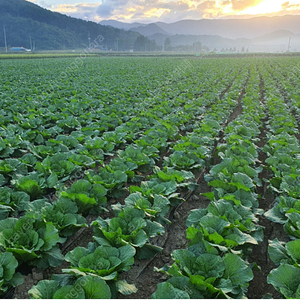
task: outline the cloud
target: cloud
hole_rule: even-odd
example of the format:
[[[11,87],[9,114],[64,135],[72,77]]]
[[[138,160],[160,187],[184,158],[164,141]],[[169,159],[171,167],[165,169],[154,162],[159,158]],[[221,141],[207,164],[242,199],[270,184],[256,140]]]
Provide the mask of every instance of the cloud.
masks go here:
[[[289,5],[290,7],[290,5],[289,1],[287,1],[285,2],[281,5],[283,9],[286,9]]]
[[[264,0],[234,0],[214,1],[208,0],[200,1],[202,0],[198,0],[194,2],[198,3],[196,7],[198,12],[199,12],[200,17],[205,18],[214,18],[223,17],[229,15],[233,15],[246,9],[255,6]]]
[[[157,7],[165,9],[168,9],[174,11],[185,11],[189,9],[190,7],[188,3],[183,1],[179,1],[177,2],[169,2],[165,3],[161,2],[157,3],[158,6]]]
[[[242,11],[250,7],[251,7],[255,6],[261,2],[263,1],[259,0],[231,0],[232,8],[235,11]]]
[[[105,19],[113,19],[121,21],[149,23],[158,21],[169,22],[174,22],[183,19],[220,18],[236,16],[242,17],[244,15],[249,13],[249,10],[256,11],[263,7],[268,7],[269,0],[182,0],[178,1],[174,0],[86,0],[76,0],[80,3],[74,4],[74,0],[26,0],[45,7],[50,5],[50,9],[59,12],[78,18],[99,22]],[[273,0],[278,4],[281,9],[280,13],[298,12],[300,8],[299,1]],[[62,1],[65,4],[58,4]]]
[[[79,4],[74,4],[76,5],[68,4],[61,4],[56,6],[52,5],[52,10],[63,13],[82,13],[80,14],[90,13],[96,10],[99,5],[95,4],[86,4],[83,3]]]
[[[221,12],[222,14],[222,7],[218,7],[217,2],[218,1],[205,1],[197,5],[197,9],[202,17],[205,18],[213,18],[217,17]]]
[[[153,22],[160,20],[160,17],[164,17],[162,21],[168,21],[172,22],[180,19],[181,18],[200,18],[201,16],[195,9],[196,7],[192,1],[186,0],[178,1],[172,0],[167,2],[164,0],[118,0],[102,0],[102,2],[94,3],[86,3],[70,4],[69,0],[63,0],[69,4],[50,5],[50,9],[54,11],[59,12],[78,18],[87,19],[98,22],[102,20],[111,18],[121,20],[125,20],[129,19],[133,20]],[[40,0],[28,0],[31,1],[35,1],[38,5]]]
[[[112,6],[105,4],[101,4],[96,11],[96,14],[101,17],[106,18],[111,17],[113,13],[114,9]]]
[[[281,5],[283,10],[293,10],[300,9],[300,4],[292,3],[289,2],[291,1],[287,1],[285,2]]]

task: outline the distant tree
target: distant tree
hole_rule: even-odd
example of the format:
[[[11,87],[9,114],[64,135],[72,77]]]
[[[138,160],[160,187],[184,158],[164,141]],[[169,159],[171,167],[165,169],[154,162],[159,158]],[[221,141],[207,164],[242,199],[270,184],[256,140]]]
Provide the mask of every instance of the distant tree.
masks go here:
[[[245,52],[245,48],[243,47],[242,46],[241,52]]]
[[[151,40],[149,44],[150,46],[149,52],[150,51],[160,51],[162,50],[162,46],[157,45],[155,40]]]
[[[210,50],[210,48],[206,46],[202,46],[204,47],[202,48],[204,52],[209,52]]]
[[[193,47],[196,53],[197,52],[202,52],[202,43],[199,41],[193,43]]]
[[[136,39],[133,46],[135,52],[136,51],[140,52],[151,51],[157,51],[161,50],[161,47],[156,44],[155,40],[151,40],[148,38],[144,36],[141,35],[136,38]]]
[[[172,50],[171,39],[168,37],[167,37],[164,42],[164,51],[171,51]]]
[[[140,51],[145,51],[145,37],[140,35],[140,36],[137,37],[134,43],[134,51],[137,51],[142,52]]]

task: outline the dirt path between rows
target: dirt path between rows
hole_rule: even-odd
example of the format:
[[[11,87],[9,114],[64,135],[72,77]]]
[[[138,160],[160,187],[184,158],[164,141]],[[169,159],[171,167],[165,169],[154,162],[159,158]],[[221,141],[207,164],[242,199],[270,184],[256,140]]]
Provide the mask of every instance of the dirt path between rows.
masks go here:
[[[249,257],[249,263],[255,263],[259,266],[260,270],[253,268],[254,277],[249,286],[247,295],[249,299],[262,299],[267,293],[274,299],[281,299],[281,294],[276,291],[273,286],[267,283],[267,277],[271,270],[275,268],[274,264],[270,259],[268,253],[268,248],[269,240],[276,238],[280,240],[285,240],[287,237],[282,225],[272,222],[262,215],[263,216],[259,216],[259,225],[264,226],[264,239],[262,243],[253,247],[253,250]],[[259,175],[260,180],[262,181],[262,187],[258,187],[256,191],[261,198],[259,200],[259,208],[263,209],[265,212],[274,206],[275,195],[271,193],[268,182],[264,181],[264,179],[269,180],[272,176],[272,172],[265,167]],[[258,146],[260,147],[259,158],[261,165],[266,166],[267,154],[263,152],[263,148],[267,141],[266,132],[267,132],[266,123],[269,118],[267,114],[266,117],[261,120],[262,124]],[[264,92],[264,85],[263,78],[260,76],[260,100],[263,105],[265,105]]]
[[[122,278],[126,279],[129,283],[134,283],[138,289],[137,293],[125,297],[125,299],[149,299],[156,289],[158,284],[167,280],[166,275],[154,271],[154,267],[160,268],[166,265],[171,266],[173,262],[171,255],[172,251],[176,249],[187,249],[189,240],[186,237],[186,226],[185,224],[191,210],[201,208],[199,207],[206,208],[210,201],[204,196],[195,196],[201,193],[209,192],[210,189],[204,179],[204,172],[202,172],[198,181],[199,187],[183,204],[178,207],[174,213],[171,226],[167,229],[165,234],[158,243],[164,250],[160,253],[152,260],[148,261],[140,261],[136,260],[133,268],[129,272],[123,273]]]

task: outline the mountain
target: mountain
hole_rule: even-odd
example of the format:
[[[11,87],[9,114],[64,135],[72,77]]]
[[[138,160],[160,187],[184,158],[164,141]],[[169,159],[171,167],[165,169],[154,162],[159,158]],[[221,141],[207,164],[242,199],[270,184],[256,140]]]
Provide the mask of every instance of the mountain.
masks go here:
[[[154,34],[159,34],[170,35],[167,32],[162,29],[157,25],[155,23],[151,23],[151,24],[145,26],[145,25],[137,27],[130,28],[131,31],[134,31],[139,33],[145,36],[150,36]]]
[[[157,25],[155,23],[145,24],[135,22],[133,23],[124,23],[119,21],[113,20],[104,20],[98,23],[101,25],[110,26],[120,29],[129,30],[137,32],[143,35],[148,36],[158,33],[167,35],[169,34]]]
[[[197,43],[201,43],[201,45],[207,47],[211,50],[221,51],[225,49],[235,49],[239,51],[247,49],[251,52],[282,52],[288,50],[288,45],[290,44],[289,50],[295,52],[300,50],[300,34],[294,34],[288,31],[277,31],[252,39],[245,39],[241,38],[237,39],[230,39],[215,35],[178,35],[180,34],[173,35],[155,34],[147,37],[151,40],[155,40],[158,45],[163,46],[166,39],[169,37],[172,47],[178,50],[183,49],[186,51],[194,51],[196,48],[192,50],[188,47],[179,47],[182,46],[192,46]]]
[[[98,23],[101,25],[106,26],[111,26],[119,29],[130,30],[132,28],[138,27],[141,26],[145,26],[148,24],[136,23],[138,22],[130,23],[126,23],[114,20],[104,20]]]
[[[23,0],[0,0],[0,24],[5,26],[8,47],[20,47],[31,48],[35,45],[36,50],[56,50],[82,48],[88,48],[90,41],[92,47],[97,44],[101,47],[116,50],[116,46],[120,50],[127,50],[133,48],[134,43],[140,34],[136,32],[122,30],[108,26],[99,25],[97,23],[74,18],[42,8],[30,2]],[[4,31],[0,29],[0,43],[0,47],[4,47]],[[101,36],[105,39],[100,42],[103,39],[96,38]]]
[[[169,38],[173,47],[177,47],[183,45],[192,45],[195,43],[200,42],[204,46],[211,48],[209,49],[220,48],[234,48],[232,47],[240,48],[249,46],[253,43],[251,39],[229,39],[216,35],[187,35],[177,34],[172,36],[160,34],[156,34],[149,36],[149,39],[154,39],[158,45],[163,45],[166,38]]]
[[[287,30],[279,30],[271,33],[266,34],[262,36],[255,38],[252,40],[256,43],[268,43],[276,41],[284,40],[286,41],[290,39],[288,38],[294,38],[299,36]]]
[[[266,17],[256,17],[248,19],[216,19],[188,20],[184,20],[169,24],[161,22],[155,23],[161,28],[167,32],[173,34],[182,34],[205,35],[219,35],[226,38],[236,39],[237,38],[250,38],[250,39],[276,31],[281,30],[287,30],[296,33],[300,33],[300,16],[284,15],[286,16]]]
[[[285,15],[277,17],[256,17],[249,19],[213,19],[191,20],[184,20],[169,24],[161,22],[146,24],[135,27],[136,23],[131,24],[118,22],[118,27],[126,26],[126,28],[140,33],[147,36],[151,40],[155,40],[158,45],[163,46],[166,38],[170,38],[172,49],[186,49],[183,51],[191,51],[192,48],[187,46],[192,46],[197,43],[201,43],[201,45],[207,47],[211,50],[215,49],[218,51],[229,49],[236,49],[236,51],[244,51],[247,49],[252,52],[278,52],[287,51],[290,43],[289,51],[300,51],[300,16]],[[197,49],[195,45],[193,49]]]
[[[192,35],[218,35],[223,37],[232,39],[243,38],[252,39],[275,31],[282,30],[290,31],[296,34],[300,33],[300,15],[284,15],[286,16],[266,17],[266,16],[247,19],[212,19],[190,20],[183,20],[173,23],[156,22],[155,24],[161,29],[169,34]],[[126,23],[119,22],[118,26],[124,26],[128,29],[136,27],[133,23],[131,27]],[[147,26],[145,23],[139,26]],[[159,33],[161,32],[153,32],[152,34]]]
[[[289,31],[285,30],[280,30],[252,39],[253,44],[259,46],[277,47],[278,49],[282,49],[282,51],[284,51],[288,50],[289,45],[290,46],[289,50],[294,51],[299,51],[300,47],[300,34],[295,34]]]

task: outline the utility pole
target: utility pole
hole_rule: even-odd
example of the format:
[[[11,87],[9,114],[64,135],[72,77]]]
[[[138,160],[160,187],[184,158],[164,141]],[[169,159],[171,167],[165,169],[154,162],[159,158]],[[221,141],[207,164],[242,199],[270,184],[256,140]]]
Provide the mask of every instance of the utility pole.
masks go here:
[[[117,38],[117,53],[118,51],[118,36]]]
[[[32,52],[32,44],[31,35],[29,35],[30,43],[30,49]]]
[[[8,51],[7,46],[6,33],[5,24],[3,27],[4,32],[4,36],[5,44],[6,54]]]
[[[289,39],[288,49],[287,52],[289,52],[291,45],[290,47],[291,43],[291,36]]]
[[[88,31],[88,35],[89,45],[89,49],[90,47],[91,43],[90,45],[90,41],[91,37],[90,39],[90,33]]]

